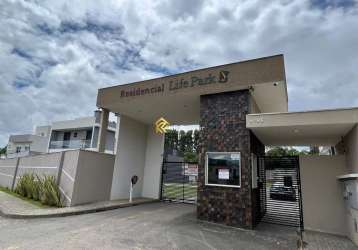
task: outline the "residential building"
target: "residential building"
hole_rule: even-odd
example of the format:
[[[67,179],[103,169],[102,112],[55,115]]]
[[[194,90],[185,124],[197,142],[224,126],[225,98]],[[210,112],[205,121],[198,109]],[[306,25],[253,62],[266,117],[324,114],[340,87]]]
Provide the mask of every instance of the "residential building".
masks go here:
[[[37,126],[34,131],[34,134],[12,135],[9,138],[7,154],[7,158],[11,158],[32,155],[62,151],[72,149],[84,149],[97,151],[97,144],[100,127],[99,123],[101,111],[97,109],[94,116],[78,118],[71,120],[58,121],[54,122],[50,125],[44,126]],[[113,153],[115,149],[116,131],[116,122],[108,122],[106,137],[105,153]]]
[[[48,148],[48,142],[51,129],[51,126],[36,126],[33,134],[10,135],[9,140],[7,147],[7,151],[6,156],[7,158],[11,158],[39,154],[48,152],[47,146]]]

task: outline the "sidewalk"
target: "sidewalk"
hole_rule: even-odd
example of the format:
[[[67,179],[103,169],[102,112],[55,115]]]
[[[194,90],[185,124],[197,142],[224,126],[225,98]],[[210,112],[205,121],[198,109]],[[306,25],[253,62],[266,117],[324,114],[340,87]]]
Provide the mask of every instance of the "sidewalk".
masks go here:
[[[22,219],[39,218],[60,217],[83,214],[92,213],[109,210],[125,207],[133,206],[141,204],[149,203],[157,201],[157,200],[145,198],[135,198],[132,203],[129,203],[127,199],[126,200],[122,200],[106,201],[71,207],[57,208],[41,208],[6,193],[0,191],[0,216],[9,218]]]

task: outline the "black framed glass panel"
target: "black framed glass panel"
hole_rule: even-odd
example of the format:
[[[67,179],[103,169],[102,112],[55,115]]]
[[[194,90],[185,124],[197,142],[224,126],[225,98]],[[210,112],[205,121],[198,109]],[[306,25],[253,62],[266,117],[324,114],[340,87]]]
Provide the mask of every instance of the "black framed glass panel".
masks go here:
[[[236,187],[240,187],[241,183],[241,157],[240,152],[208,152],[206,155],[206,167],[205,171],[206,175],[206,185]]]

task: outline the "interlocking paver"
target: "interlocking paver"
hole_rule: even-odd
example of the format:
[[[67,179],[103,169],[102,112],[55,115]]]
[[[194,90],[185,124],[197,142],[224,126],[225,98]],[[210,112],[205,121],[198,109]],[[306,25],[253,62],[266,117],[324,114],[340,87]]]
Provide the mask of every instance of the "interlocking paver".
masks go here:
[[[354,243],[347,238],[346,237],[329,234],[317,232],[310,231],[306,231],[304,234],[304,240],[307,244],[306,248],[304,249],[311,250],[357,250],[358,248],[358,247],[354,245]]]

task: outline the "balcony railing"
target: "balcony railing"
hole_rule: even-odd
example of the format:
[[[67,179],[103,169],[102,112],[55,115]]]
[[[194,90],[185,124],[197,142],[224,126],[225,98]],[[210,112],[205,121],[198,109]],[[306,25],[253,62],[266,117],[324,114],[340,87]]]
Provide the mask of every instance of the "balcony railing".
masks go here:
[[[52,141],[51,140],[49,149],[69,149],[86,148],[90,148],[91,146],[91,140],[67,140],[65,141]]]
[[[26,150],[20,151],[12,150],[8,150],[6,156],[7,158],[22,157],[30,155],[30,151]]]

